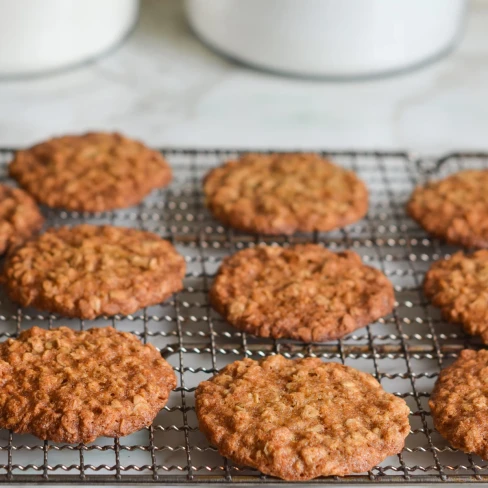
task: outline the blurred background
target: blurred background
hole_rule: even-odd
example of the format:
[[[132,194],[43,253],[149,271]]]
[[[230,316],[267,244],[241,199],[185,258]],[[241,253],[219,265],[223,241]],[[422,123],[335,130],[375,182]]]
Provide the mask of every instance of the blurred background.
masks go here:
[[[97,0],[78,2],[46,0],[38,11],[27,8],[34,0],[2,1],[3,8],[11,10],[0,19],[0,145],[12,147],[26,146],[56,134],[77,133],[87,130],[118,130],[156,146],[303,149],[390,148],[411,150],[423,154],[438,154],[457,149],[475,150],[488,148],[488,0],[417,0],[390,2],[383,0],[266,0],[245,2],[237,0],[141,0]]]

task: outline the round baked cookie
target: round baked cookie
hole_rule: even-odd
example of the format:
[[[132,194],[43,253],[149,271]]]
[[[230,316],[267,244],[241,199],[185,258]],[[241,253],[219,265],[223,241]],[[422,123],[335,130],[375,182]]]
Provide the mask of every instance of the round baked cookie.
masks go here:
[[[367,471],[388,457],[401,451],[409,431],[409,409],[404,400],[384,391],[378,382],[370,375],[337,363],[325,363],[317,358],[292,360],[276,355],[257,361],[246,359],[228,365],[208,381],[202,382],[196,390],[195,405],[200,429],[221,454],[239,464],[253,467],[264,473],[288,480],[308,480],[319,476],[340,475]]]
[[[488,170],[466,170],[454,174],[435,182],[431,182],[414,190],[407,207],[409,215],[415,220],[429,233],[452,244],[468,247],[483,248],[488,247]]]
[[[432,264],[425,277],[424,284],[424,292],[427,297],[435,306],[439,307],[445,320],[456,323],[460,323],[468,334],[479,335],[484,343],[488,345],[488,250],[480,250],[470,255],[459,252],[447,259],[442,259]]]
[[[40,230],[43,224],[44,219],[35,201],[26,193],[23,190],[0,184],[0,254],[4,253],[15,246],[22,243]]]
[[[9,167],[9,174],[18,181],[19,185],[31,194],[37,201],[50,207],[68,209],[66,210],[95,212],[122,208],[137,204],[154,189],[168,185],[172,178],[171,168],[159,152],[150,149],[141,143],[116,133],[88,133],[83,135],[57,137],[36,145],[26,150],[18,151]]]
[[[109,226],[80,225],[73,227],[52,228],[9,255],[5,265],[4,278],[8,296],[23,307],[31,306],[70,317],[90,319],[103,315],[130,314],[141,308],[160,303],[182,288],[182,282],[185,272],[185,260],[169,242],[152,233],[130,228]]]
[[[368,193],[365,185],[354,172],[346,170],[315,154],[246,154],[237,161],[231,161],[210,171],[206,176],[204,182],[204,191],[207,205],[214,217],[224,224],[243,231],[267,234],[292,234],[298,231],[327,231],[345,226],[359,220],[365,216],[368,208]]]
[[[286,248],[271,246],[261,246],[245,249],[223,260],[210,292],[210,303],[231,325],[246,332],[262,337],[287,338],[305,341],[326,341],[339,338],[391,312],[394,305],[394,293],[392,284],[383,273],[376,269],[363,264],[359,255],[351,251],[335,253],[315,244],[304,244]]]
[[[21,333],[18,339],[10,339],[0,344],[0,427],[19,433],[29,433],[45,440],[70,443],[91,442],[100,436],[117,437],[125,436],[150,425],[157,414],[167,402],[170,391],[176,387],[176,378],[171,367],[153,345],[144,345],[132,334],[117,331],[111,327],[97,328],[79,332],[65,327],[49,330],[34,327]]]
[[[465,452],[476,454],[488,460],[488,350],[463,350],[455,363],[441,371],[431,396],[429,403],[435,427],[439,432],[452,446]]]

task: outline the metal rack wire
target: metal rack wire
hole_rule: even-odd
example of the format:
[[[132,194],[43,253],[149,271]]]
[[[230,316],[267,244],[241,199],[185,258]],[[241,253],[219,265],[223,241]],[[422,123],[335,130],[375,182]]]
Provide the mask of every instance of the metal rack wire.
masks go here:
[[[438,312],[427,303],[421,292],[422,275],[433,261],[452,252],[452,248],[430,238],[405,215],[404,205],[413,187],[428,178],[441,176],[464,167],[488,167],[488,154],[454,154],[435,161],[419,161],[403,152],[338,152],[331,154],[339,164],[354,169],[368,184],[371,196],[370,209],[364,220],[343,230],[326,233],[300,234],[290,237],[264,237],[235,232],[216,223],[204,208],[200,180],[210,167],[237,155],[239,151],[203,150],[166,150],[166,155],[174,168],[175,180],[169,189],[156,192],[135,208],[92,215],[73,212],[46,210],[49,225],[75,224],[87,221],[135,227],[153,231],[171,240],[186,258],[188,268],[184,290],[166,303],[145,309],[131,316],[82,321],[70,320],[29,309],[19,309],[2,294],[0,298],[0,336],[2,341],[33,325],[48,327],[67,325],[78,328],[108,325],[137,334],[144,342],[152,342],[173,366],[179,380],[177,389],[171,394],[169,402],[150,428],[121,439],[102,438],[90,445],[67,445],[41,441],[31,436],[0,431],[0,482],[6,483],[177,484],[200,483],[285,483],[223,459],[198,431],[193,394],[197,384],[228,363],[246,356],[256,358],[278,352],[288,357],[318,356],[327,361],[337,361],[374,374],[385,389],[405,399],[411,410],[411,432],[402,453],[387,460],[367,473],[340,478],[334,477],[315,480],[309,483],[488,482],[488,464],[480,458],[459,452],[449,446],[434,430],[427,403],[429,394],[441,368],[453,360],[463,347],[481,347],[477,339],[466,336],[459,327],[443,322]],[[395,285],[397,304],[392,314],[340,340],[327,343],[305,344],[293,341],[259,339],[237,331],[225,323],[209,306],[207,294],[212,279],[223,257],[239,249],[263,242],[284,245],[308,241],[319,242],[333,250],[351,248],[362,256],[364,261],[383,270]],[[6,180],[6,165],[13,153],[0,149],[0,180]]]

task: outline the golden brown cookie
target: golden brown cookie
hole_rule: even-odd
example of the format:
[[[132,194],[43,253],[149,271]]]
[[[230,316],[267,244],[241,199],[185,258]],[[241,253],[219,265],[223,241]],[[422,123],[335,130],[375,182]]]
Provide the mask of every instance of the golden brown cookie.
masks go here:
[[[304,244],[286,248],[271,246],[260,246],[239,251],[223,261],[210,292],[210,303],[230,324],[241,330],[261,337],[288,338],[305,341],[326,341],[339,338],[391,312],[394,305],[394,293],[392,285],[385,275],[378,270],[363,264],[360,257],[352,251],[334,253],[316,244]]]
[[[463,350],[455,363],[441,371],[431,396],[429,403],[435,427],[439,432],[452,446],[465,452],[477,454],[484,459],[488,459],[488,350]]]
[[[196,391],[196,412],[200,428],[211,444],[216,446],[220,454],[239,464],[253,467],[264,473],[288,480],[308,480],[319,476],[340,475],[367,471],[388,457],[401,451],[409,431],[409,409],[404,400],[384,391],[376,380],[370,375],[337,363],[324,363],[318,358],[288,360],[278,354],[259,361],[247,359],[230,364],[211,379],[200,384]]]
[[[181,290],[185,269],[185,260],[169,242],[152,233],[124,227],[80,225],[71,228],[67,227],[53,228],[15,251],[9,256],[5,265],[4,278],[8,296],[22,306],[31,306],[70,317],[90,319],[103,315],[130,314],[141,308],[162,302],[175,292]]]
[[[26,150],[18,151],[9,167],[10,175],[39,202],[50,207],[63,208],[68,210],[96,212],[126,207],[137,204],[154,189],[168,185],[172,178],[171,168],[159,152],[150,149],[141,143],[116,133],[89,133],[84,135],[57,137],[36,145]]]
[[[466,332],[473,335],[480,335],[484,343],[488,345],[488,250],[480,250],[470,255],[458,252],[448,259],[443,259],[434,263],[426,274],[424,282],[424,292],[434,305],[440,308],[443,316],[448,321],[461,324]]]
[[[22,190],[10,187],[0,183],[0,254],[4,253],[13,247],[23,242],[39,231],[43,225],[44,219],[35,201],[26,193]]]
[[[480,248],[488,247],[488,170],[465,170],[438,181],[429,183],[414,190],[407,207],[408,213],[415,220],[429,233],[452,244]]]
[[[117,437],[125,436],[150,425],[157,414],[167,402],[170,391],[176,387],[176,379],[171,367],[151,344],[144,345],[132,334],[117,331],[110,327],[98,328],[77,332],[65,327],[49,330],[34,327],[21,333],[17,340],[9,339],[0,345],[0,426],[18,433],[29,433],[45,440],[70,443],[91,442],[100,436]]]
[[[204,182],[204,190],[207,206],[215,217],[224,224],[243,231],[267,234],[292,234],[298,231],[327,231],[345,226],[359,220],[365,216],[368,208],[368,195],[367,188],[354,172],[346,170],[315,154],[285,154],[246,154],[237,161],[231,161],[210,171],[206,176]]]

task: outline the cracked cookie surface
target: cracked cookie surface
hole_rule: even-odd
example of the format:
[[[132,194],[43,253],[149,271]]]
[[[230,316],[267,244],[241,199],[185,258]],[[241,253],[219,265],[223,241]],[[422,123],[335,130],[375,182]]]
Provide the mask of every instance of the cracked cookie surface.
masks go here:
[[[52,228],[13,252],[5,263],[4,279],[8,297],[23,306],[31,306],[70,317],[89,319],[104,315],[131,314],[144,307],[160,303],[181,289],[186,266],[184,259],[169,242],[152,233],[131,228],[108,226],[85,225]]]
[[[167,402],[170,391],[176,387],[176,379],[172,368],[152,345],[143,345],[133,334],[117,331],[110,327],[98,328],[82,331],[74,331],[66,327],[50,330],[34,327],[21,333],[18,339],[10,339],[0,344],[0,426],[18,433],[29,433],[45,440],[70,443],[91,442],[100,436],[115,437],[125,436],[150,425],[157,414]]]
[[[308,480],[319,476],[338,475],[367,471],[387,457],[401,451],[409,431],[409,409],[404,400],[384,391],[376,380],[370,375],[337,363],[325,363],[317,358],[290,360],[277,355],[258,361],[247,359],[230,364],[208,381],[202,382],[196,390],[196,410],[200,429],[221,454],[240,464],[253,467],[264,473],[288,480]]]
[[[43,225],[44,219],[35,201],[27,193],[20,189],[0,184],[0,254],[3,254],[13,247],[20,244],[38,232]]]
[[[10,176],[16,179],[19,184],[39,202],[50,207],[79,211],[99,212],[135,205],[154,189],[167,186],[172,178],[171,168],[160,153],[147,147],[141,143],[116,133],[88,133],[83,135],[57,137],[24,150],[18,151],[9,167]]]
[[[429,403],[435,427],[439,432],[452,446],[465,452],[477,454],[484,459],[488,459],[488,350],[463,350],[456,362],[441,371],[431,396]]]
[[[407,206],[408,213],[415,220],[429,233],[452,244],[468,247],[481,248],[488,247],[488,170],[466,170],[451,175],[441,180],[429,183],[424,186],[417,187],[414,191]]]
[[[359,255],[351,251],[336,253],[314,244],[304,244],[286,248],[271,246],[259,246],[240,251],[224,260],[218,272],[210,292],[210,303],[231,325],[246,332],[262,337],[287,338],[305,341],[324,341],[339,338],[382,317],[392,311],[394,304],[394,293],[392,284],[382,272],[363,264]]]
[[[345,226],[359,220],[365,216],[368,208],[368,193],[365,185],[354,172],[346,170],[315,154],[246,154],[237,161],[231,161],[210,171],[206,176],[204,182],[204,191],[207,205],[214,217],[224,224],[243,231],[267,234],[292,234],[298,231],[327,231]]]
[[[431,300],[432,304],[441,309],[442,315],[448,322],[460,323],[468,334],[479,335],[484,343],[488,345],[488,250],[479,250],[470,255],[458,252],[449,258],[440,260],[432,264],[426,274],[423,287],[425,295]]]

